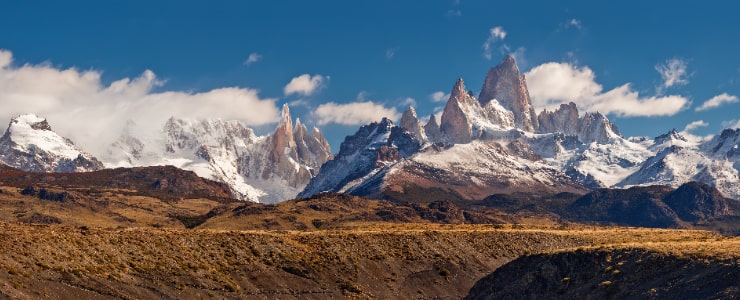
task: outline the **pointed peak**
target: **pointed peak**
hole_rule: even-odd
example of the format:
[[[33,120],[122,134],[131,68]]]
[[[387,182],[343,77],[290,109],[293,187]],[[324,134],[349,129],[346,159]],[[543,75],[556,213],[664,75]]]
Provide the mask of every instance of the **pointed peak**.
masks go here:
[[[462,78],[458,78],[455,83],[451,92],[450,97],[451,99],[459,95],[462,95],[467,92],[464,82]]]
[[[512,64],[516,65],[516,62],[513,56],[511,55],[506,55],[503,60],[502,63],[503,64]]]
[[[290,117],[290,110],[288,105],[287,103],[283,105],[282,112],[282,118]]]
[[[387,117],[383,117],[380,123],[380,125],[384,127],[388,127],[388,128],[394,125],[393,121],[392,121],[388,118]]]
[[[435,114],[431,114],[429,118],[429,119],[428,123],[437,124],[436,116]]]
[[[417,118],[417,114],[413,106],[409,106],[403,113],[402,119],[408,117],[406,116]]]
[[[297,127],[301,125],[302,125],[299,117],[297,117],[295,122],[296,126]]]
[[[514,57],[510,55],[506,55],[502,61],[502,62],[498,64],[495,68],[496,69],[509,69],[513,71],[517,74],[521,73],[520,72],[518,66]]]

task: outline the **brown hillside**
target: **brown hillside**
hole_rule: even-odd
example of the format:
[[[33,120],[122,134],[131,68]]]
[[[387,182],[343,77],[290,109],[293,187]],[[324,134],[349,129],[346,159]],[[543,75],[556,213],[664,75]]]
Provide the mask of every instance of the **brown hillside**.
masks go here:
[[[25,225],[0,223],[0,234],[5,242],[0,244],[0,297],[23,299],[111,299],[115,298],[132,299],[154,298],[175,299],[217,298],[224,299],[248,298],[261,299],[392,298],[410,298],[458,299],[466,294],[475,281],[505,263],[523,254],[610,242],[628,242],[698,240],[715,239],[715,235],[706,232],[633,229],[586,229],[580,230],[508,229],[504,226],[440,225],[395,225],[358,228],[351,230],[323,230],[307,232],[287,231],[241,231],[189,230],[141,228],[120,230],[108,230],[57,225]]]

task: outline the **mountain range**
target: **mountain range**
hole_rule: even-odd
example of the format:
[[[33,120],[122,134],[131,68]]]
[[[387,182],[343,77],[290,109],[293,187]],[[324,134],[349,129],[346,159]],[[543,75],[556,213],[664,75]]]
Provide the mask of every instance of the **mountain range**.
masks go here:
[[[327,192],[340,192],[375,198],[403,200],[480,200],[494,194],[523,193],[534,195],[551,195],[563,192],[582,194],[594,189],[607,187],[622,188],[646,185],[666,185],[675,188],[687,182],[698,181],[714,187],[727,197],[740,199],[739,156],[740,130],[728,129],[707,140],[684,135],[674,130],[654,138],[625,138],[608,118],[599,112],[580,112],[574,103],[564,104],[552,111],[544,110],[537,114],[528,93],[526,81],[513,58],[509,56],[488,72],[478,97],[468,89],[462,79],[456,80],[440,118],[433,114],[425,124],[420,121],[413,107],[405,111],[397,124],[388,118],[360,127],[355,134],[346,137],[336,154],[332,154],[326,139],[316,127],[310,130],[297,119],[294,125],[288,106],[284,106],[281,120],[272,135],[259,136],[238,121],[170,119],[160,128],[151,128],[143,135],[132,121],[125,127],[118,140],[110,146],[105,158],[96,158],[75,146],[70,140],[56,134],[45,119],[29,114],[13,118],[0,141],[0,162],[19,169],[37,172],[79,172],[99,170],[104,168],[170,165],[193,171],[199,176],[226,183],[236,199],[270,203]]]

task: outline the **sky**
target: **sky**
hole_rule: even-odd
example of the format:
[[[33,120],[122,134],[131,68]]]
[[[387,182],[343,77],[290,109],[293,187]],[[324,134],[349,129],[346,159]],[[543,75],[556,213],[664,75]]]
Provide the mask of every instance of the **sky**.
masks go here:
[[[487,71],[507,55],[513,55],[526,78],[536,111],[574,101],[581,111],[602,111],[617,125],[624,136],[656,136],[674,128],[699,137],[720,133],[723,128],[740,127],[740,19],[736,15],[740,5],[727,1],[695,1],[674,5],[657,1],[475,1],[471,0],[421,1],[33,1],[0,2],[0,108],[0,122],[18,114],[35,113],[47,118],[53,128],[95,154],[117,138],[127,120],[148,128],[161,128],[168,117],[237,119],[264,135],[274,129],[283,104],[289,103],[293,117],[324,131],[335,153],[346,135],[354,133],[359,126],[386,117],[396,120],[409,105],[413,105],[424,123],[429,115],[440,112],[457,77],[464,78],[467,87],[478,94]]]

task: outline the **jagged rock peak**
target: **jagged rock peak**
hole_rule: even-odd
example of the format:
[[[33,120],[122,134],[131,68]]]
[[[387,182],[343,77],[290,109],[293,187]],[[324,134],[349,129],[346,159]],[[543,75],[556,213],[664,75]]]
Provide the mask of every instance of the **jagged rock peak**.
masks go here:
[[[538,130],[539,133],[552,133],[559,132],[568,135],[577,135],[578,131],[579,117],[578,109],[575,103],[571,102],[567,104],[561,104],[559,108],[554,111],[543,110],[538,116],[539,129]]]
[[[686,142],[688,141],[688,139],[682,135],[674,128],[667,133],[657,136],[654,140],[656,144],[661,144],[669,140],[678,140]]]
[[[462,78],[458,78],[453,88],[448,101],[443,112],[441,119],[440,129],[442,133],[446,138],[448,143],[459,144],[469,143],[472,139],[472,125],[469,118],[471,113],[476,110],[480,110],[480,106],[472,95],[466,91]]]
[[[621,137],[617,126],[610,122],[604,115],[599,112],[592,113],[588,111],[580,120],[578,133],[579,140],[586,143],[595,142],[602,144],[608,143],[611,138],[617,137]]]
[[[495,67],[491,68],[487,74],[484,84],[478,99],[482,107],[493,99],[497,99],[500,104],[505,108],[513,112],[516,127],[523,130],[533,132],[538,128],[538,120],[527,89],[525,77],[520,72],[513,57],[509,56],[505,57],[501,63]]]
[[[425,132],[427,136],[427,139],[431,142],[442,142],[443,138],[443,136],[440,130],[440,128],[436,120],[436,115],[432,114],[429,119],[427,123],[424,127]]]
[[[400,127],[404,129],[413,135],[417,140],[421,142],[426,142],[427,138],[424,128],[421,123],[418,119],[417,114],[414,108],[411,105],[407,110],[403,112],[402,117],[400,121]]]

